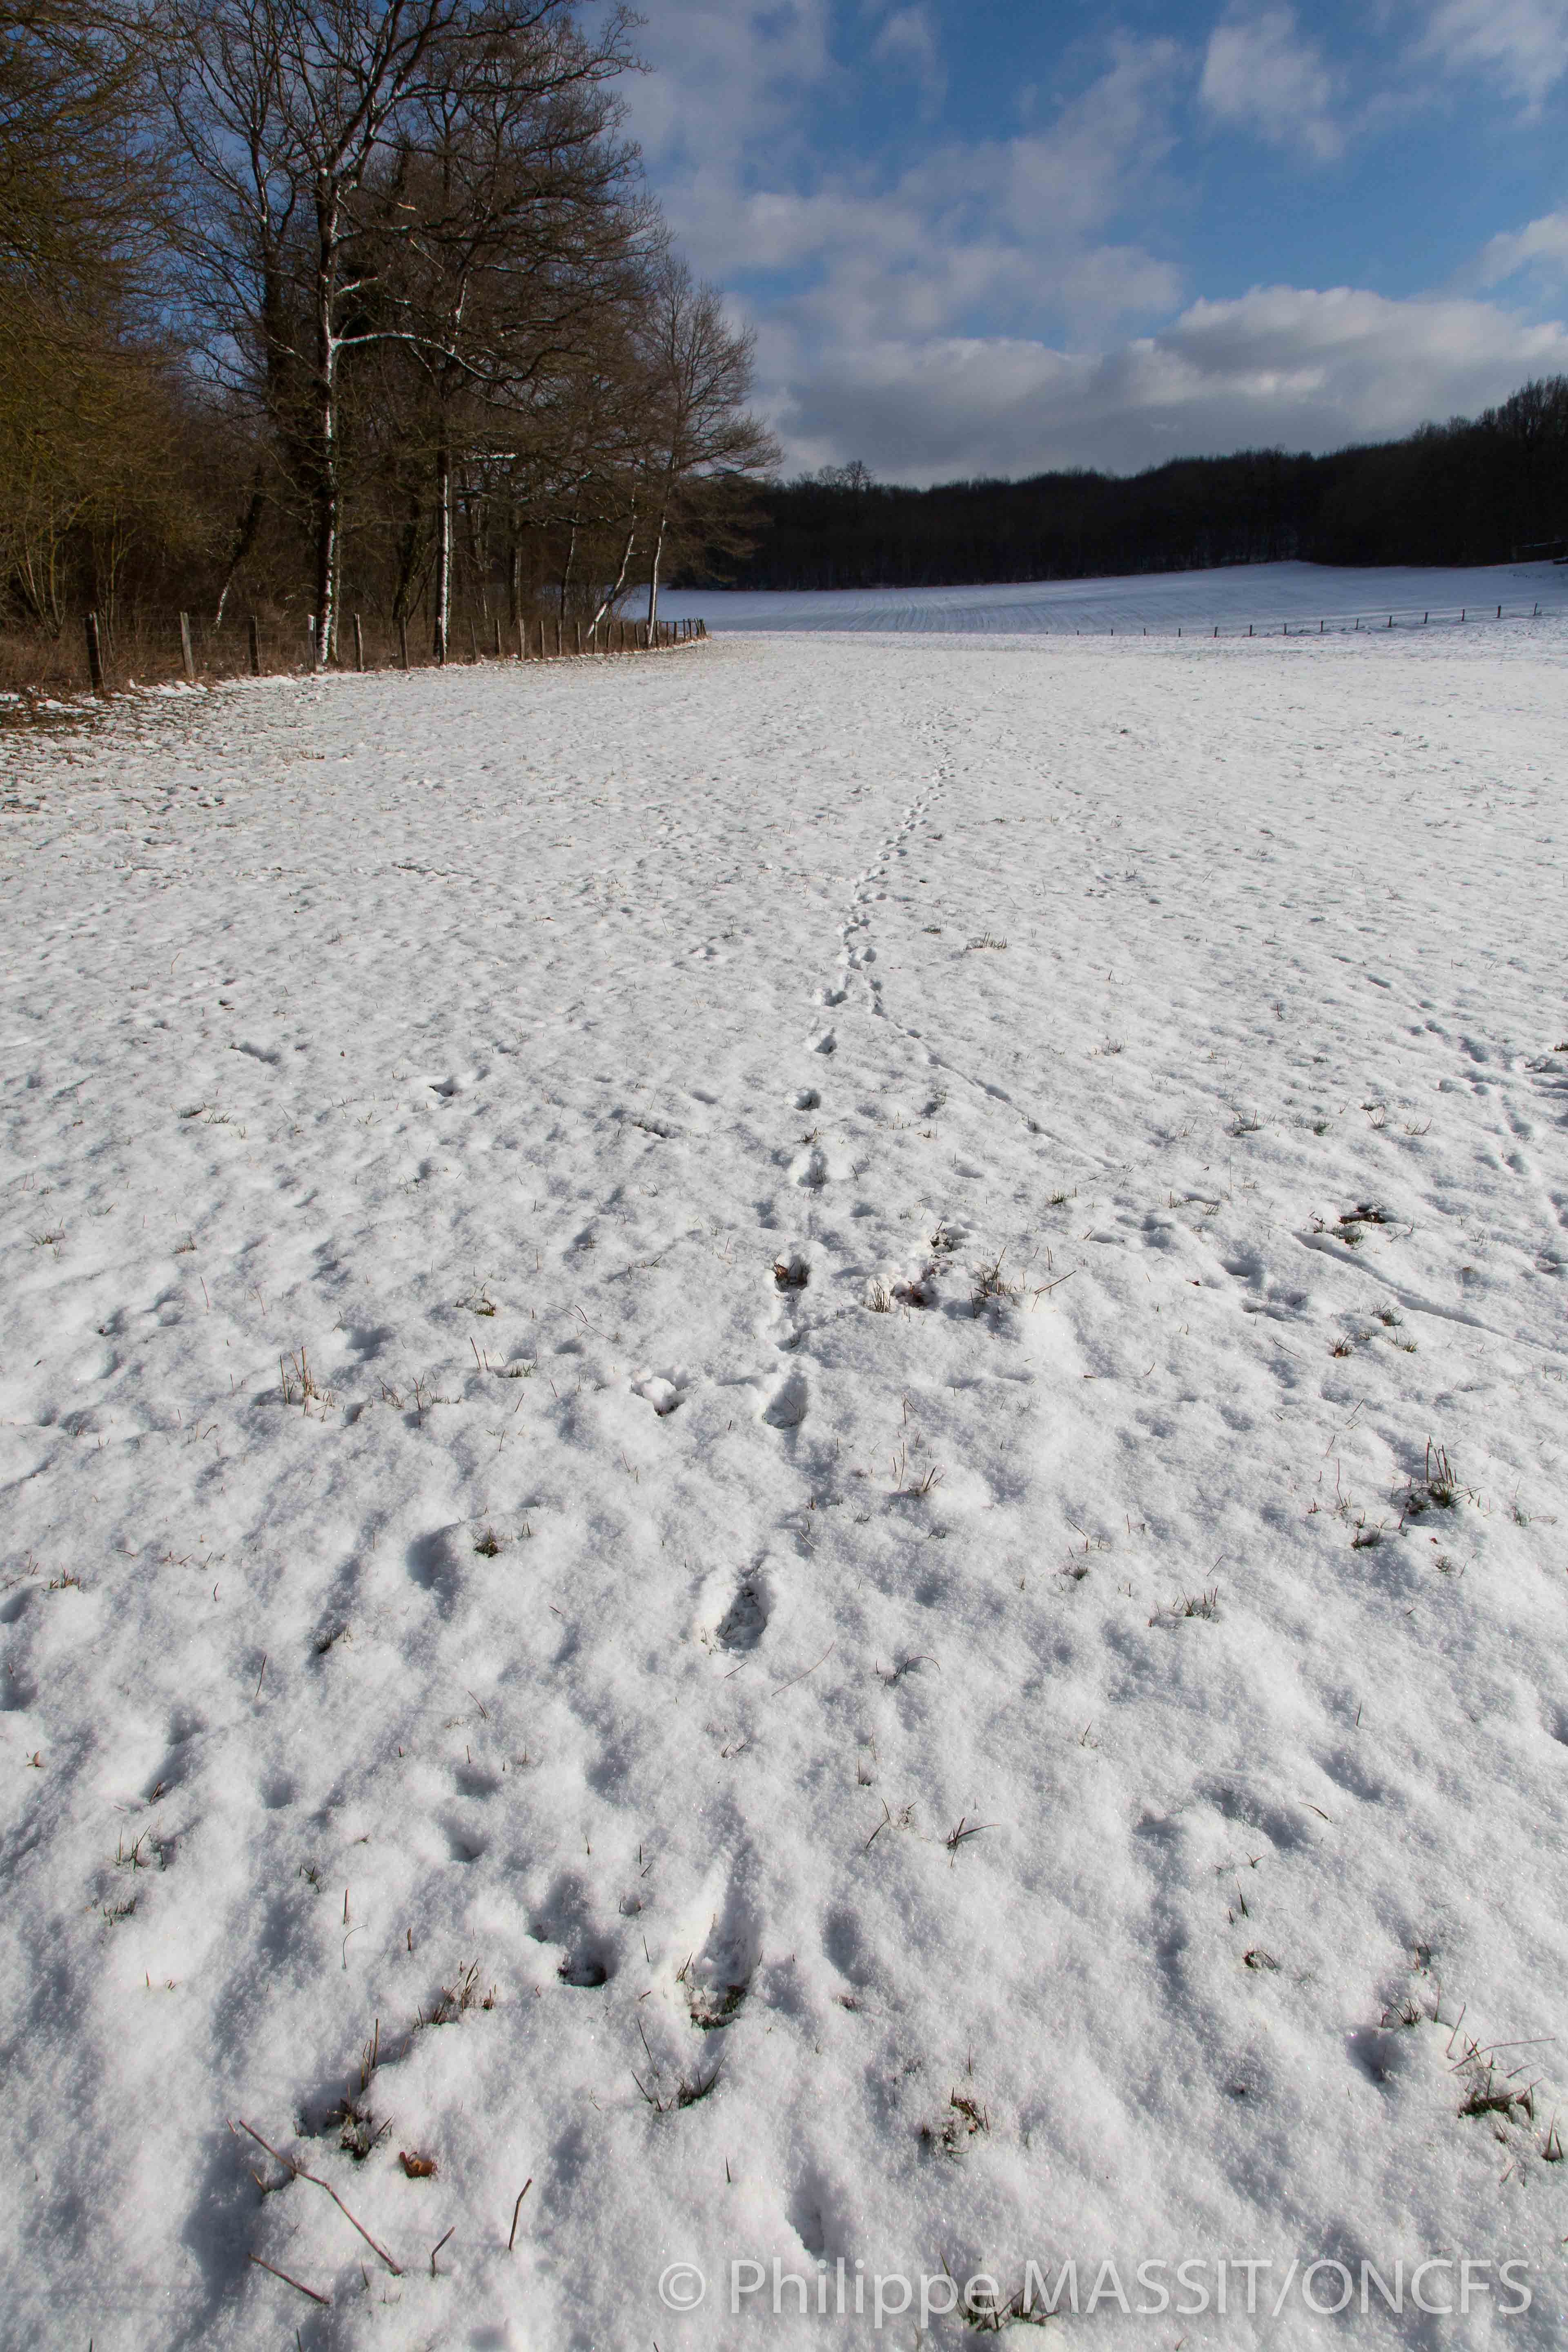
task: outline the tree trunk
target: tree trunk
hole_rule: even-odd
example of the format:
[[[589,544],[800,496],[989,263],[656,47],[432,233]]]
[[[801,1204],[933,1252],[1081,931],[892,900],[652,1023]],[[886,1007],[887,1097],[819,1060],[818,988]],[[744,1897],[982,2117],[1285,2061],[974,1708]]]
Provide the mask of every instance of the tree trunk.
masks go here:
[[[637,523],[635,515],[623,551],[619,571],[615,583],[600,604],[594,617],[593,627],[595,631],[600,622],[613,606],[623,591],[635,543]]]
[[[579,524],[574,517],[571,526],[566,561],[562,578],[560,594],[560,614],[562,620],[565,619],[577,546]]]
[[[658,614],[658,603],[659,571],[668,510],[667,505],[660,511],[651,565],[647,619],[650,646],[653,642]]]
[[[417,490],[410,493],[406,519],[398,542],[398,564],[392,609],[394,621],[405,624],[411,609],[414,576],[418,555],[419,536],[422,519],[422,500]]]
[[[237,530],[215,614],[214,626],[221,626],[227,600],[238,571],[249,554],[256,541],[264,507],[264,469],[258,463],[254,477],[251,497]]]
[[[521,620],[521,541],[515,495],[509,503],[508,580],[508,618],[510,625],[514,630]]]
[[[445,660],[449,638],[451,594],[452,520],[451,512],[451,455],[444,425],[437,450],[436,577],[434,586],[435,615],[433,651],[437,663]]]
[[[335,200],[319,188],[317,198],[317,253],[315,291],[315,412],[316,446],[313,490],[315,556],[315,604],[317,658],[323,666],[331,659],[335,641],[335,593],[337,584],[341,498],[337,453],[335,397],[338,354],[334,316],[337,229]]]

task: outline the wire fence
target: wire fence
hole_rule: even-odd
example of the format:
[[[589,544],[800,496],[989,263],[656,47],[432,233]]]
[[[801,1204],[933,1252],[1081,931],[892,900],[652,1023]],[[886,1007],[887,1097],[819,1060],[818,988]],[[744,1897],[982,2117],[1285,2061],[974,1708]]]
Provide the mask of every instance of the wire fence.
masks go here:
[[[1199,639],[1226,637],[1321,636],[1332,634],[1387,634],[1401,630],[1467,625],[1541,617],[1541,604],[1537,600],[1529,607],[1504,603],[1439,607],[1381,607],[1373,611],[1318,616],[1315,621],[1304,619],[1204,624],[1194,626],[1176,623],[1173,635]],[[1074,634],[1133,634],[1109,623],[1104,632],[1079,626]],[[1171,635],[1171,627],[1151,629],[1140,624],[1140,635]]]

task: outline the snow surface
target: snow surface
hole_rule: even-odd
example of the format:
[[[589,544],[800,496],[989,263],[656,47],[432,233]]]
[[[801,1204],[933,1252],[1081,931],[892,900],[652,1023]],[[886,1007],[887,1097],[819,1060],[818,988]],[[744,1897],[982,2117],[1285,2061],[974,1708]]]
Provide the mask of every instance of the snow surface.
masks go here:
[[[1392,616],[1397,627],[1473,625],[1502,616],[1568,614],[1568,566],[1547,562],[1468,568],[1340,568],[1297,562],[1220,567],[1186,572],[980,586],[809,592],[689,592],[661,597],[661,610],[669,619],[701,614],[712,631],[927,631],[987,633],[1237,633],[1382,625]]]
[[[286,682],[120,700],[103,719],[5,739],[0,1354],[0,2012],[5,2020],[0,2336],[5,2345],[589,2347],[914,2343],[917,2317],[854,2313],[855,2277],[1025,2280],[1115,2261],[1123,2294],[1053,2323],[1089,2345],[1320,2344],[1289,2262],[1403,2263],[1405,2307],[1343,2320],[1361,2342],[1560,2345],[1568,2167],[1549,2160],[1563,2055],[1568,1089],[1562,845],[1568,634],[1555,619],[1486,632],[1301,642],[724,639],[664,657]],[[1273,2263],[1206,2314],[1138,2317],[1137,2263]],[[1490,2265],[1465,2318],[1413,2307],[1411,2266],[1460,2255]],[[778,2261],[829,2297],[803,2320],[786,2279],[726,2312],[730,2263]],[[684,2317],[658,2291],[678,2261],[710,2282]],[[1502,2261],[1524,2263],[1531,2308],[1507,2319]]]

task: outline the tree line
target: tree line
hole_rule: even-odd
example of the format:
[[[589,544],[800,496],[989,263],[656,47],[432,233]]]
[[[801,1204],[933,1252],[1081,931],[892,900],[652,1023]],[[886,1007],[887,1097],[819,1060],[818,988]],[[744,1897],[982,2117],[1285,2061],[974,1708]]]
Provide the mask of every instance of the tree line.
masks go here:
[[[655,621],[661,582],[743,551],[753,483],[777,462],[775,445],[750,411],[752,342],[676,253],[625,131],[625,80],[638,69],[635,17],[614,5],[580,16],[563,0],[0,0],[0,602],[10,627],[47,640],[89,606],[109,633],[133,631],[141,614],[190,607],[214,629],[257,607],[333,659],[350,610],[423,631],[432,655],[545,612],[588,626],[636,594]]]
[[[1519,555],[1568,552],[1568,377],[1532,381],[1481,416],[1426,425],[1406,438],[1318,456],[1266,450],[1169,462],[1126,478],[1077,468],[1018,480],[961,480],[922,490],[879,485],[860,462],[767,487],[762,497],[762,530],[722,576],[750,589],[816,589],[998,583],[1136,573],[1295,559],[1345,565],[1492,563]]]

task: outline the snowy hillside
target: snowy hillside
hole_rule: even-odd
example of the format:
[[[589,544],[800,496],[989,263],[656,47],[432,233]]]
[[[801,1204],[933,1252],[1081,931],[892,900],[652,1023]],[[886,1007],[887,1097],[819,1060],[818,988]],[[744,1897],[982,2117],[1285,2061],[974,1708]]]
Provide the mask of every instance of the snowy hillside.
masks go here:
[[[119,701],[103,718],[0,739],[5,927],[0,1263],[0,2011],[5,2021],[0,2343],[148,2347],[959,2346],[963,2286],[1099,2346],[1321,2345],[1345,2268],[1358,2343],[1562,2344],[1568,1955],[1568,1019],[1563,960],[1568,629],[1551,619],[1486,630],[1287,641],[730,638],[657,658],[286,682]],[[1171,583],[1121,583],[1128,626]]]
[[[1466,625],[1502,616],[1568,614],[1568,567],[1549,562],[1473,568],[1339,568],[1292,562],[1225,567],[1196,572],[1001,585],[798,593],[699,591],[660,599],[668,617],[702,614],[712,630],[1098,634],[1257,633],[1378,626],[1394,615],[1398,627]]]

